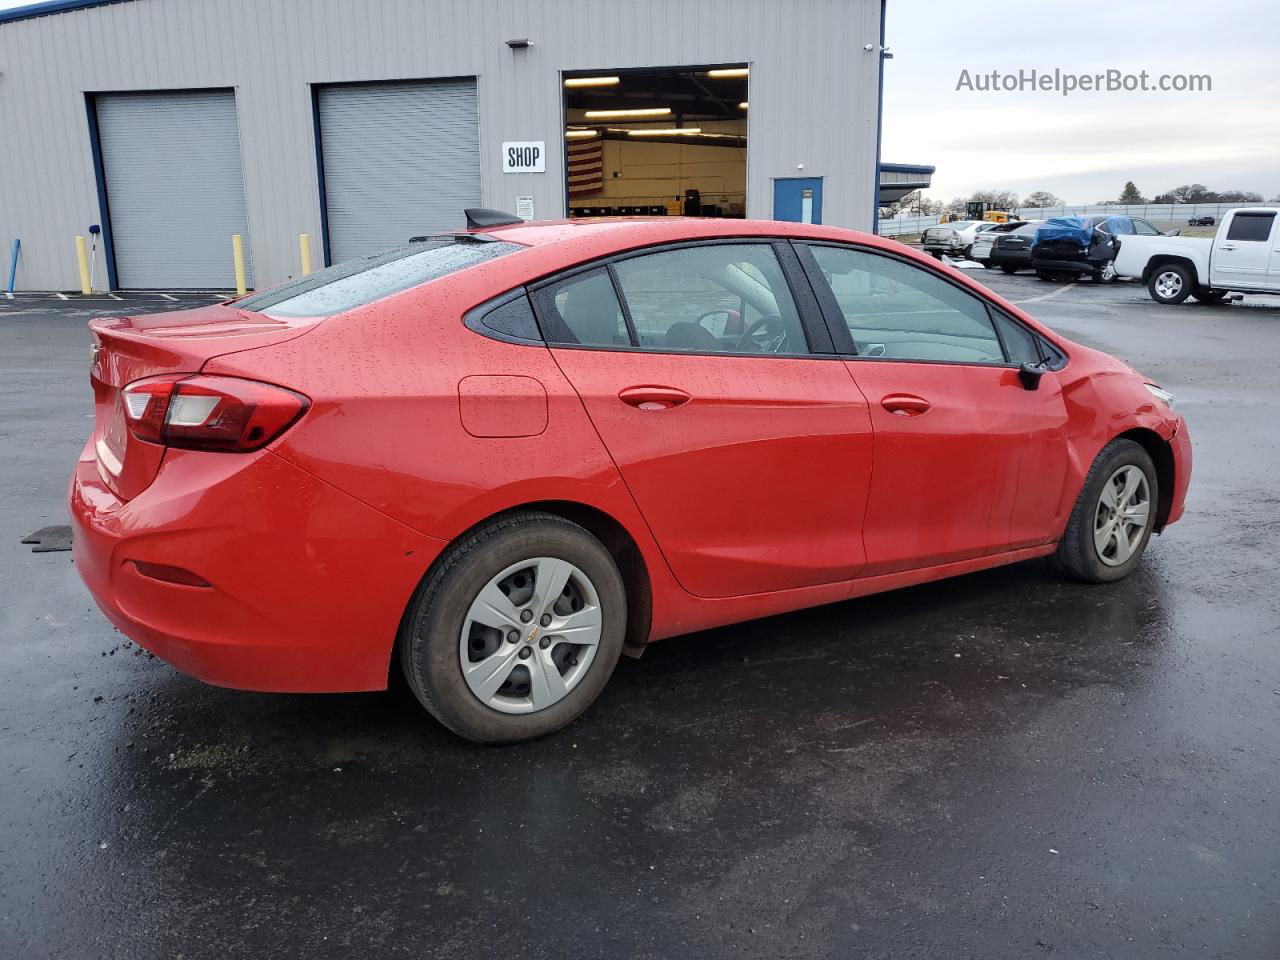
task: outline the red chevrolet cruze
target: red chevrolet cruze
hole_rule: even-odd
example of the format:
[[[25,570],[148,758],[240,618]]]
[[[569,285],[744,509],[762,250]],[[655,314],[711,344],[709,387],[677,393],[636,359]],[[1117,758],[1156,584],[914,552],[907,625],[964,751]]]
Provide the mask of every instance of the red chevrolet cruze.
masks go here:
[[[473,210],[479,226],[464,234],[423,239],[225,304],[174,313],[92,321],[95,426],[70,486],[77,567],[105,614],[127,635],[180,669],[210,683],[261,691],[365,691],[385,688],[396,660],[422,703],[451,730],[480,741],[515,741],[568,724],[600,694],[621,654],[668,636],[1054,554],[1068,572],[1086,581],[1115,581],[1135,568],[1151,534],[1180,518],[1192,463],[1187,429],[1169,394],[1110,356],[1065,340],[977,283],[894,242],[842,229],[775,222],[663,219],[522,224]]]

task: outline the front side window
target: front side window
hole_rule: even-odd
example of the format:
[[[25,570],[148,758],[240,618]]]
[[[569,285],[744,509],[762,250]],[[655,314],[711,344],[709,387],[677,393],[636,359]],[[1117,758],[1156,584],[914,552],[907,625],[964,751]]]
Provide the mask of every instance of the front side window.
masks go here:
[[[317,272],[232,302],[233,307],[279,317],[324,317],[347,311],[440,277],[525,248],[519,244],[503,241],[491,241],[443,239],[405,244],[372,256],[348,260]]]
[[[1149,236],[1156,236],[1161,235],[1160,231],[1147,221],[1135,217],[1132,221],[1135,233],[1138,235]]]
[[[612,265],[641,349],[661,352],[807,354],[809,350],[797,309],[781,267],[771,246],[761,242],[699,245],[659,251],[618,261]]]
[[[1270,236],[1275,213],[1238,213],[1233,216],[1226,239],[1236,241],[1267,241]]]
[[[891,359],[982,364],[1002,364],[1007,362],[984,302],[921,267],[890,257],[849,248],[814,245],[810,248],[844,318],[859,356]]]

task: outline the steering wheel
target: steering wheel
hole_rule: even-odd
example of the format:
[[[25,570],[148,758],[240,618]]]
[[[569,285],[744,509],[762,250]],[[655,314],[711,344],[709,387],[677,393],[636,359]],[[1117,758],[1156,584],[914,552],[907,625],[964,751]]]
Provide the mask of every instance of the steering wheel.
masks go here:
[[[739,339],[736,346],[738,352],[780,353],[788,346],[788,332],[780,316],[776,314],[763,316],[751,323]]]

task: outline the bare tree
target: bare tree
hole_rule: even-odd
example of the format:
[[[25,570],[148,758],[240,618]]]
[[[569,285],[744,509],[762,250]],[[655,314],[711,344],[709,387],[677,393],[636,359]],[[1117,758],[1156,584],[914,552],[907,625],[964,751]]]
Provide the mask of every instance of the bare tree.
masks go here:
[[[1063,201],[1050,191],[1039,190],[1031,193],[1023,200],[1021,206],[1039,208],[1063,206]]]

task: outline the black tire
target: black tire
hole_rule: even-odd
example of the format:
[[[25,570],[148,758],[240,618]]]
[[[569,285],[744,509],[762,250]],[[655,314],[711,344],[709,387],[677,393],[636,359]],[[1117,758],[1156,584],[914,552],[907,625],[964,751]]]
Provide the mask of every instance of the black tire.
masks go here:
[[[435,564],[411,601],[398,642],[401,665],[410,687],[421,703],[446,727],[469,740],[486,743],[509,743],[537,738],[561,729],[578,717],[603,690],[622,652],[627,618],[625,587],[616,565],[605,546],[584,528],[556,515],[532,511],[507,515],[482,526],[451,546]],[[585,675],[558,702],[532,713],[505,713],[486,705],[472,692],[463,675],[459,651],[460,633],[473,600],[492,578],[512,564],[539,556],[552,556],[572,562],[590,579],[599,598],[603,623],[599,645]]]
[[[1000,269],[1006,274],[1015,274],[1019,267],[1013,264],[1001,264]]]
[[[927,251],[937,260],[942,260],[943,256],[942,251],[938,250]]]
[[[1198,302],[1204,304],[1217,304],[1223,302],[1228,293],[1226,290],[1211,290],[1203,288],[1198,288],[1192,293],[1192,297]]]
[[[1143,447],[1129,439],[1117,438],[1109,443],[1097,456],[1086,478],[1057,550],[1056,559],[1064,570],[1074,578],[1090,583],[1112,582],[1127,576],[1141,559],[1153,530],[1159,496],[1157,475],[1151,458]],[[1130,465],[1138,467],[1145,477],[1149,494],[1149,518],[1145,529],[1131,556],[1124,563],[1112,566],[1102,561],[1094,541],[1093,531],[1104,486],[1119,469]]]
[[[1035,272],[1038,279],[1042,281],[1052,281],[1057,279],[1057,275],[1051,271],[1037,269]]]
[[[1196,285],[1190,270],[1179,264],[1167,264],[1160,267],[1155,268],[1148,279],[1148,291],[1151,299],[1158,303],[1169,305],[1175,305],[1184,302],[1192,293]]]
[[[980,260],[979,262],[981,266],[985,269],[992,269],[994,264],[989,260]]]
[[[971,244],[962,249],[962,259],[969,260],[973,258],[971,256],[972,252],[972,246]]]

